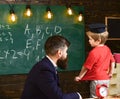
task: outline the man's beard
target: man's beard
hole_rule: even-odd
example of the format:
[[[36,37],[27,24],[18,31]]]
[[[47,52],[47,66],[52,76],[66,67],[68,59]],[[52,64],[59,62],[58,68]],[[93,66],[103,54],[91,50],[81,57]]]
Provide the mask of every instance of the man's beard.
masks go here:
[[[67,57],[64,59],[60,58],[57,62],[57,66],[61,69],[66,69],[68,64],[68,57]]]

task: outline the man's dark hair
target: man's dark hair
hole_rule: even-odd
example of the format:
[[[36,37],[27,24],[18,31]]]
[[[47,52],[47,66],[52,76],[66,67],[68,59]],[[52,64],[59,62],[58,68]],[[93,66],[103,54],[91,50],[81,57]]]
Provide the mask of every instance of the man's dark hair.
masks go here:
[[[70,42],[64,37],[59,35],[55,35],[51,36],[46,40],[44,48],[47,55],[51,54],[49,55],[55,55],[57,53],[58,49],[61,49],[65,47],[65,46],[69,47],[70,46]]]

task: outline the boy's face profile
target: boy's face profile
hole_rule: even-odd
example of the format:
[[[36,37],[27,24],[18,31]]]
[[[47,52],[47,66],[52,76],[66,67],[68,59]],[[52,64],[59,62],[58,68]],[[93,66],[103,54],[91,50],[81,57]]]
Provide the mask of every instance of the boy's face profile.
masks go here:
[[[90,43],[91,47],[95,47],[99,45],[101,41],[100,40],[96,40],[96,41],[90,36],[88,36],[89,40],[89,45]]]

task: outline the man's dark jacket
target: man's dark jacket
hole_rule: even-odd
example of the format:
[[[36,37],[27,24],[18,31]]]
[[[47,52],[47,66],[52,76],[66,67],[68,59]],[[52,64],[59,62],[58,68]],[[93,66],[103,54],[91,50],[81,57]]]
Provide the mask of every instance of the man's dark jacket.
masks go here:
[[[34,66],[33,67],[28,75],[28,77],[25,84],[24,89],[22,94],[21,99],[79,99],[79,97],[77,93],[72,93],[66,94],[62,92],[59,86],[59,82],[57,74],[55,68],[51,62],[46,56],[44,59],[43,59]]]

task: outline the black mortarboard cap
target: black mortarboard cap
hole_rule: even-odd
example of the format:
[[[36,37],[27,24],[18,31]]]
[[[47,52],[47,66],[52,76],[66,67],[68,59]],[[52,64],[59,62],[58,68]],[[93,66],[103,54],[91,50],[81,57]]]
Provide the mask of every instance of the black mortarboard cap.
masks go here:
[[[102,33],[106,31],[105,27],[106,29],[106,25],[101,23],[95,23],[97,24],[92,24],[88,25],[91,32],[95,33],[99,33],[97,34]]]

